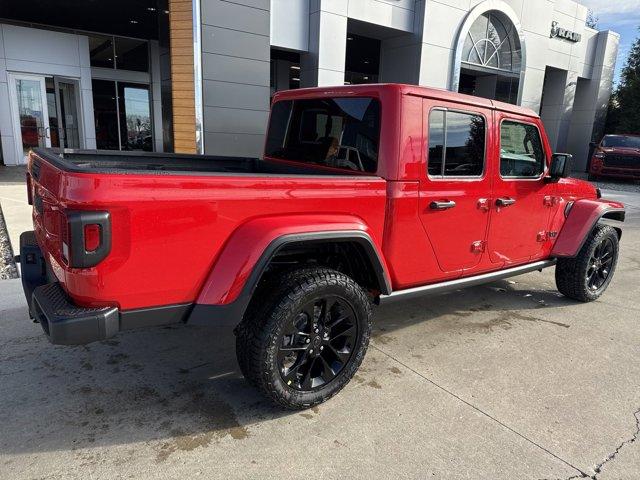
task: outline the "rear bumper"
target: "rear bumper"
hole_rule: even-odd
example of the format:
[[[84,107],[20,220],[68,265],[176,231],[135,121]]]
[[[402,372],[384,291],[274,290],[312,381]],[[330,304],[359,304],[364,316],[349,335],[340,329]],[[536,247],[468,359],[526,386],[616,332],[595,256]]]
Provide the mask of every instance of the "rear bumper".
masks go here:
[[[76,305],[52,275],[48,273],[47,265],[35,238],[34,231],[22,233],[20,240],[20,258],[23,288],[31,317],[39,322],[48,338],[53,344],[70,345],[79,345],[107,339],[115,335],[122,330],[184,322],[191,310],[191,304],[173,305],[133,310],[121,311],[116,307],[91,308]]]
[[[120,329],[120,315],[117,307],[91,308],[80,307],[72,303],[58,282],[54,282],[37,287],[33,292],[30,307],[33,317],[38,320],[49,339],[53,344],[72,345],[84,344],[109,338],[115,335]]]

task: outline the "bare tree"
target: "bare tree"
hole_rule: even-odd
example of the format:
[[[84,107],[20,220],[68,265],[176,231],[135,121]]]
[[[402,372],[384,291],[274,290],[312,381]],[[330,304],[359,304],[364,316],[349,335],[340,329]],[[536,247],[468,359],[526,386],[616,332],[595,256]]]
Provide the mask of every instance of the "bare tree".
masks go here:
[[[587,17],[585,22],[586,26],[595,29],[597,28],[598,20],[599,22],[599,17],[595,15],[593,10],[592,9],[588,9]]]

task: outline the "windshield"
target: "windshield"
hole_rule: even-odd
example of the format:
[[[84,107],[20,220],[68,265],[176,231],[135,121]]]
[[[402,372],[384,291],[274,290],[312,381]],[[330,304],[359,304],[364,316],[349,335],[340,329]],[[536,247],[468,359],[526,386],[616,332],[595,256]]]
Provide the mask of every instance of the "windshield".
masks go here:
[[[601,145],[602,147],[611,148],[617,147],[628,148],[640,148],[640,137],[632,136],[612,135],[608,135],[603,138]]]
[[[373,173],[377,170],[380,128],[380,103],[374,98],[323,98],[304,100],[286,100],[278,102],[273,105],[265,151],[265,155],[271,158],[308,163],[346,170]]]

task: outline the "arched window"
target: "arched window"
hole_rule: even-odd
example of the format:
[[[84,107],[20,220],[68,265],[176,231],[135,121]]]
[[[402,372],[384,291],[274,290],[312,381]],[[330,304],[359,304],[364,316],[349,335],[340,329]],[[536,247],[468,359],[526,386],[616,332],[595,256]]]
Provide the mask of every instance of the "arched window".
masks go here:
[[[520,41],[515,27],[509,18],[500,11],[488,11],[479,16],[470,27],[466,37],[462,53],[462,62],[466,68],[497,70],[501,72],[519,75],[521,70],[522,56]]]

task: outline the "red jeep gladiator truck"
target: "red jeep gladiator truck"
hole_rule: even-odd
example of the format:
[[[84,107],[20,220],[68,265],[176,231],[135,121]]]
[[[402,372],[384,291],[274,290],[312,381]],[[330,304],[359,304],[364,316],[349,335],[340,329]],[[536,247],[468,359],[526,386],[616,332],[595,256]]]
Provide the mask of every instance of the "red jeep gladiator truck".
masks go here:
[[[277,93],[273,101],[263,159],[154,154],[34,151],[30,156],[27,177],[29,199],[33,206],[34,231],[22,234],[20,255],[24,288],[31,313],[54,344],[80,344],[106,339],[125,329],[176,323],[235,326],[237,356],[243,375],[270,399],[287,408],[306,408],[324,401],[342,389],[360,366],[369,342],[373,306],[380,302],[451,290],[555,266],[557,287],[566,296],[584,302],[597,299],[609,285],[616,266],[624,205],[602,199],[592,184],[568,178],[571,156],[552,153],[539,117],[530,110],[481,98],[414,86],[389,84],[306,89]]]

